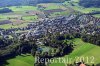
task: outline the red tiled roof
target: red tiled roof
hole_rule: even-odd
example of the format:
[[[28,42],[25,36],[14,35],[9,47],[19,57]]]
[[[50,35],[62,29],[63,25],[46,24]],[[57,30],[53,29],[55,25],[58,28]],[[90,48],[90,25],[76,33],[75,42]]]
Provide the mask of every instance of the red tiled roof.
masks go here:
[[[87,66],[84,64],[80,64],[80,66]]]

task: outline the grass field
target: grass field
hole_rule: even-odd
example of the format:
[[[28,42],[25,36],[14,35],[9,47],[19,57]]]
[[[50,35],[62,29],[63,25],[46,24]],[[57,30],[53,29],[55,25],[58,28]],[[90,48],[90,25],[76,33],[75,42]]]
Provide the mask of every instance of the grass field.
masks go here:
[[[29,16],[26,12],[28,11],[37,10],[37,7],[35,6],[19,6],[21,7],[15,6],[10,6],[12,7],[7,7],[13,10],[15,12],[8,13],[0,14],[0,21],[5,20],[9,20],[15,23],[17,25],[12,26],[14,25],[10,24],[0,25],[0,28],[7,29],[13,28],[24,27],[27,25],[26,23],[18,25],[17,24],[21,22],[29,22],[36,21],[38,18],[38,16],[34,15],[30,15],[29,13]],[[22,17],[22,21],[21,19]]]
[[[68,55],[66,55],[63,57],[61,57],[67,59],[68,58],[72,58],[73,61],[70,62],[72,63],[76,60],[78,61],[81,60],[77,58],[78,56],[79,58],[83,57],[86,59],[84,61],[86,62],[84,63],[93,64],[92,61],[92,55],[94,57],[94,61],[93,59],[94,64],[96,64],[100,63],[100,58],[98,49],[99,51],[100,49],[100,47],[93,45],[92,44],[83,42],[82,40],[77,38],[78,39],[71,40],[74,41],[75,45],[76,45],[73,52]],[[21,56],[18,56],[15,58],[8,60],[9,65],[6,66],[33,66],[34,58],[31,56],[26,56],[25,54],[25,57]],[[49,65],[51,66],[66,66],[67,61],[66,63],[53,63]],[[89,58],[89,61],[87,62],[86,56],[87,57]],[[56,61],[58,61],[57,59]],[[76,59],[75,58],[76,56]]]
[[[59,4],[55,3],[48,3],[44,4],[38,4],[41,5],[43,7],[45,7],[44,10],[48,10],[55,9],[65,9],[65,7]]]
[[[68,55],[67,55],[61,58],[69,59],[72,58],[71,64],[72,63],[74,63],[74,61],[83,61],[81,60],[80,60],[82,56],[85,60],[84,59],[85,63],[89,64],[91,64],[95,63],[93,64],[97,64],[100,63],[100,58],[98,49],[99,51],[100,49],[100,47],[93,45],[92,44],[83,42],[81,39],[75,39],[73,40],[76,45],[76,46],[73,52]],[[49,66],[66,66],[66,64],[64,63],[54,63]],[[69,62],[71,61],[67,62],[65,63],[71,63]],[[95,59],[92,58],[93,56],[94,58]],[[88,61],[87,59],[88,56]],[[93,62],[93,63],[92,63],[92,62]]]
[[[50,14],[51,17],[62,16],[62,15],[65,16],[70,14],[70,12],[69,11],[66,11],[62,12],[57,12]]]
[[[37,10],[37,7],[33,6],[19,6],[21,7],[14,6],[10,6],[12,7],[7,7],[10,9],[14,11],[14,12],[19,11],[28,11],[33,10]]]
[[[21,23],[23,24],[18,24],[14,25],[10,24],[0,25],[0,28],[5,29],[17,28],[21,28],[27,26],[28,23]]]
[[[22,15],[12,14],[14,15],[8,14],[10,15],[6,14],[0,14],[0,20],[10,20],[7,18],[12,18],[12,19],[16,18],[20,18],[21,16]]]
[[[76,44],[75,50],[70,55],[68,55],[69,57],[75,57],[76,56],[82,57],[83,56],[84,57],[88,56],[88,57],[94,56],[95,59],[94,62],[95,64],[100,63],[100,56],[99,56],[99,51],[98,50],[100,50],[100,47],[93,45],[89,43],[85,43],[85,42],[83,42],[81,39],[75,39],[74,42]],[[66,55],[65,57],[67,57]],[[91,64],[91,62],[89,64]],[[90,61],[90,59],[89,60]],[[85,61],[86,61],[86,60]],[[86,62],[87,63],[87,62]]]
[[[30,55],[24,55],[22,56],[16,56],[16,58],[11,59],[6,62],[11,63],[5,66],[33,66],[33,64],[35,61],[34,62],[35,58]]]
[[[32,16],[26,16],[22,17],[23,19],[23,20],[31,22],[29,21],[36,21],[38,18],[38,16],[34,15]]]
[[[24,16],[29,14],[25,13],[28,11],[32,11],[37,10],[37,7],[35,6],[13,6],[9,7],[6,7],[12,10],[13,12],[10,13],[0,14],[0,20],[8,20],[8,18],[12,18],[13,19],[14,18],[20,19],[20,17],[23,17],[24,21],[27,20],[27,21],[36,20],[38,17],[36,15],[32,16]],[[15,20],[16,20],[17,19],[15,19]]]

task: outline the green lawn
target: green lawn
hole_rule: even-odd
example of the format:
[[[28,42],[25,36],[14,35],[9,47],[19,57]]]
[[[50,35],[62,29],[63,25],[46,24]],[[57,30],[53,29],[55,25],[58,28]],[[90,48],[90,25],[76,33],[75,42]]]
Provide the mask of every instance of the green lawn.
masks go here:
[[[0,28],[5,29],[15,28],[19,28],[27,26],[28,23],[24,23],[22,24],[15,24],[17,25],[8,24],[0,25]]]
[[[38,16],[34,15],[32,16],[27,16],[21,17],[24,19],[22,20],[29,21],[34,21],[35,19],[35,22],[38,18]]]
[[[80,59],[81,57],[84,57],[85,59],[84,61],[85,61],[85,63],[88,63],[88,64],[93,64],[92,61],[93,60],[94,64],[97,64],[100,63],[100,56],[99,56],[99,51],[98,50],[100,50],[100,47],[93,45],[89,43],[86,43],[81,40],[81,39],[74,39],[73,41],[74,41],[75,45],[77,46],[75,48],[74,51],[68,55],[67,55],[61,58],[69,59],[72,58],[72,60],[71,63],[73,63],[75,60],[80,61]],[[65,63],[62,63],[62,64],[61,63],[52,63],[50,66],[66,66],[66,64]],[[89,61],[87,60],[87,57],[89,58]],[[66,62],[66,63],[70,63],[70,61],[69,62]],[[94,57],[94,61],[92,57]],[[78,59],[78,58],[80,58]],[[75,59],[76,58],[76,59]],[[88,61],[88,62],[87,62]]]
[[[75,39],[74,42],[76,45],[75,50],[69,55],[67,56],[74,58],[77,56],[80,57],[84,56],[83,57],[89,56],[88,57],[94,56],[95,60],[94,61],[95,65],[96,63],[100,63],[100,58],[98,49],[99,51],[100,49],[100,47],[99,46],[91,45],[93,44],[83,42],[81,39]],[[65,57],[67,57],[66,55]],[[85,61],[86,61],[86,60],[85,59]],[[91,62],[90,63],[91,65]]]
[[[19,7],[15,6],[10,6],[12,7],[7,7],[14,11],[26,11],[33,10],[37,10],[37,7],[33,6],[23,6]]]
[[[4,25],[0,25],[0,28],[6,29],[10,29],[12,25],[10,24],[6,24]]]
[[[21,56],[15,56],[17,57],[6,61],[11,64],[5,65],[8,66],[33,66],[33,64],[35,61],[34,62],[35,58],[30,55],[29,56],[25,55]]]

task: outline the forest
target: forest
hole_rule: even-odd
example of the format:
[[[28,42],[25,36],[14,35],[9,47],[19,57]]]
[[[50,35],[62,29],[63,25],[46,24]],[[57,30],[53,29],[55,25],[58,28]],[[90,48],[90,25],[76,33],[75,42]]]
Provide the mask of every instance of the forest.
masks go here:
[[[8,8],[2,8],[4,9],[0,9],[0,13],[7,13],[12,12],[12,10]]]
[[[82,6],[87,7],[100,7],[100,0],[80,0],[79,4]]]
[[[61,3],[65,1],[66,0],[0,0],[0,7],[11,6],[15,6],[28,5],[35,5],[39,3]]]

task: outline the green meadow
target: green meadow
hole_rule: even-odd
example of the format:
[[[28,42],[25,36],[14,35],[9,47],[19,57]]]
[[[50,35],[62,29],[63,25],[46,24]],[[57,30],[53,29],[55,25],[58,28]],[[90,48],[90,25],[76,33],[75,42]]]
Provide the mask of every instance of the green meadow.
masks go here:
[[[24,27],[28,25],[26,23],[23,23],[21,24],[18,22],[19,20],[20,22],[27,22],[28,23],[28,22],[32,22],[32,21],[34,22],[35,21],[38,19],[38,16],[37,15],[29,15],[26,13],[27,11],[37,10],[37,7],[36,6],[11,6],[11,7],[6,7],[12,10],[13,12],[9,13],[0,14],[0,21],[2,21],[2,20],[9,20],[16,24],[15,25],[12,25],[12,24],[4,24],[4,25],[0,25],[0,28],[3,28],[3,29],[18,28],[18,27]],[[2,9],[2,8],[1,9]],[[19,24],[20,24],[20,25]]]
[[[28,23],[21,23],[23,24],[18,24],[14,25],[10,24],[0,25],[0,28],[5,29],[17,28],[21,28],[27,26]]]
[[[72,58],[72,61],[70,62],[70,59],[69,62],[63,63],[54,63],[49,66],[66,66],[67,63],[72,63],[76,62],[74,61],[78,62],[84,60],[85,62],[86,63],[91,65],[92,64],[96,64],[100,63],[100,58],[98,49],[99,51],[100,49],[100,47],[93,45],[92,44],[83,42],[82,40],[77,38],[77,39],[72,40],[75,44],[76,45],[73,52],[68,55],[67,55],[61,58],[68,59]],[[82,58],[84,59],[81,59]],[[88,58],[88,59],[87,60],[87,58]]]
[[[78,62],[84,60],[85,63],[90,64],[96,64],[100,63],[100,55],[99,57],[100,53],[98,53],[98,50],[100,50],[100,47],[93,45],[92,44],[83,42],[81,39],[77,38],[77,39],[72,40],[76,46],[75,47],[73,52],[68,55],[67,55],[61,58],[68,59],[72,59],[72,61],[68,60],[70,61],[66,61],[66,63],[54,63],[49,66],[66,66],[68,64],[76,62],[74,61]]]
[[[36,21],[38,18],[38,16],[34,15],[32,16],[26,16],[22,17],[23,20],[31,22],[29,21]]]
[[[83,60],[80,60],[81,56],[82,58],[83,56],[85,63],[90,64],[96,64],[100,63],[100,58],[98,49],[99,51],[100,49],[100,47],[93,45],[92,44],[83,42],[81,39],[77,38],[72,40],[70,40],[74,42],[76,46],[75,46],[73,51],[71,51],[73,52],[68,55],[66,55],[63,57],[61,58],[69,59],[67,58],[72,58],[71,64],[72,63],[74,63],[74,61],[78,60],[76,61],[78,62]],[[34,60],[34,56],[33,58],[30,54],[29,56],[25,55],[26,56],[15,56],[17,57],[6,61],[10,64],[5,66],[25,66],[23,65],[28,66],[33,66]],[[49,65],[51,66],[67,66],[65,65],[69,63],[67,62],[65,63],[53,63]],[[57,60],[56,59],[56,58],[55,59],[56,61],[60,62]],[[88,61],[87,59],[88,56]]]
[[[53,3],[48,3],[44,4],[39,4],[38,7],[39,5],[43,7],[45,8],[42,10],[46,10],[59,9],[64,9],[65,7],[59,4]]]
[[[16,58],[11,59],[7,61],[9,64],[5,66],[33,66],[33,64],[35,61],[34,62],[35,58],[34,57],[28,54],[29,55],[16,56]]]
[[[19,11],[28,11],[33,10],[37,10],[37,7],[35,6],[18,6],[20,7],[16,6],[10,6],[12,7],[7,7],[10,9],[14,11],[14,12]]]

